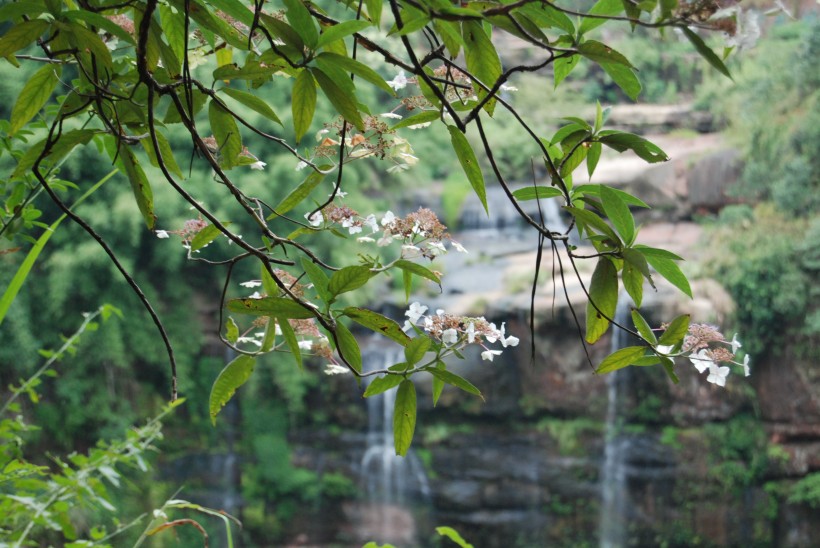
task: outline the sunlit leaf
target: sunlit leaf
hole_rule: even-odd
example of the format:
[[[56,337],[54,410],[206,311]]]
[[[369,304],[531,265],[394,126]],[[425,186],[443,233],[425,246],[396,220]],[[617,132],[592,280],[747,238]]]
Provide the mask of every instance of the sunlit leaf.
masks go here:
[[[671,322],[658,340],[658,343],[662,345],[675,345],[681,342],[688,332],[690,320],[690,315],[686,314],[677,317]]]
[[[304,201],[317,186],[324,180],[325,174],[318,171],[311,171],[305,179],[295,188],[278,204],[274,207],[273,212],[267,219],[270,220],[274,218],[285,214]]]
[[[397,386],[403,381],[404,377],[400,375],[389,374],[382,377],[377,377],[372,380],[367,387],[362,397],[369,397],[380,394]]]
[[[393,420],[394,443],[397,456],[406,456],[413,439],[416,421],[416,392],[414,384],[409,380],[403,380],[400,385],[396,395]]]
[[[303,361],[302,356],[294,330],[287,318],[281,317],[275,317],[276,323],[281,331],[284,339],[288,347],[295,359],[300,369],[303,367]]]
[[[343,314],[349,317],[354,321],[375,332],[383,335],[398,343],[405,347],[411,340],[403,331],[398,323],[376,312],[367,309],[356,307],[348,307],[343,310]]]
[[[300,305],[294,301],[288,298],[276,297],[266,297],[259,299],[233,299],[227,302],[227,309],[233,312],[254,315],[283,317],[293,319],[305,319],[314,317],[314,313],[310,310]]]
[[[706,45],[702,38],[689,28],[683,25],[681,28],[686,36],[696,49],[701,56],[714,68],[729,78],[732,79],[731,73],[717,54],[715,54],[713,50]]]
[[[328,286],[328,290],[331,295],[335,297],[342,293],[352,291],[361,287],[369,281],[372,276],[369,266],[348,266],[334,272],[329,281]]]
[[[611,261],[605,257],[601,257],[598,261],[589,286],[589,301],[586,308],[586,333],[585,338],[588,343],[593,344],[609,329],[610,319],[614,318],[618,297],[618,281],[617,270]]]
[[[230,400],[233,396],[236,390],[244,384],[250,377],[253,371],[255,364],[255,358],[247,355],[241,355],[236,358],[227,365],[221,372],[215,381],[212,387],[209,400],[209,413],[212,423],[216,425],[216,417],[221,410]]]
[[[653,345],[657,344],[657,338],[649,325],[638,310],[633,309],[631,312],[631,316],[634,324],[640,335],[647,341]]]
[[[484,178],[474,152],[465,135],[456,127],[447,125],[451,138],[451,143],[458,159],[476,195],[479,199],[487,214],[489,215]]]
[[[412,366],[422,360],[426,352],[430,349],[432,342],[430,338],[425,335],[419,335],[411,340],[404,350],[406,361],[408,365]]]
[[[349,365],[358,373],[362,373],[362,360],[361,351],[355,338],[349,329],[342,322],[337,322],[336,327],[336,337],[340,354]]]
[[[128,177],[138,207],[149,230],[153,230],[156,220],[154,213],[153,194],[148,180],[145,174],[132,151],[126,145],[120,146],[120,162],[124,170]]]
[[[282,122],[267,102],[256,96],[250,93],[233,88],[225,87],[219,91],[230,96],[230,97],[272,121],[282,126]]]
[[[61,66],[47,63],[34,73],[21,90],[11,112],[9,134],[14,134],[33,118],[43,107],[51,96],[61,74]]]
[[[633,242],[635,235],[635,225],[633,216],[628,206],[622,199],[620,195],[614,192],[607,186],[600,187],[600,196],[605,213],[626,244],[629,245]]]
[[[314,78],[309,70],[302,70],[297,76],[293,87],[291,105],[296,141],[299,142],[309,128],[313,119],[316,105],[317,97],[316,86]]]
[[[645,354],[647,347],[639,346],[633,346],[620,349],[614,352],[602,361],[598,368],[596,369],[596,373],[603,374],[611,372],[631,365]]]
[[[436,378],[447,384],[454,386],[462,390],[484,399],[479,389],[462,377],[445,369],[432,368],[426,370]]]

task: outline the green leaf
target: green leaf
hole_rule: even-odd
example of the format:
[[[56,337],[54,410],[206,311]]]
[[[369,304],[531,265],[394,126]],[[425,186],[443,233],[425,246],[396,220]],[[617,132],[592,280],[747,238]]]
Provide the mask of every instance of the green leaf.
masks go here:
[[[301,262],[303,269],[313,285],[320,299],[325,303],[329,303],[333,300],[333,296],[328,290],[329,278],[322,269],[307,257],[302,257]]]
[[[682,342],[688,331],[690,320],[690,315],[686,314],[677,317],[670,323],[658,340],[658,344],[663,345],[675,345]]]
[[[302,70],[296,78],[292,92],[292,114],[296,139],[298,143],[310,127],[314,116],[317,99],[316,84],[310,70]]]
[[[633,68],[619,63],[615,63],[601,62],[600,65],[611,78],[633,101],[637,99],[642,89],[640,81],[636,75]]]
[[[132,151],[126,145],[120,146],[120,163],[127,175],[133,191],[138,207],[149,230],[153,230],[156,221],[156,217],[153,212],[153,194],[148,180],[145,174]]]
[[[691,288],[687,278],[678,265],[674,261],[674,260],[644,253],[648,263],[662,276],[689,297],[693,299]]]
[[[412,274],[409,270],[402,270],[403,285],[405,291],[406,301],[409,302],[409,299],[412,292],[412,287],[413,283]]]
[[[564,13],[560,11],[548,3],[529,3],[518,9],[524,13],[541,28],[554,28],[561,29],[570,36],[576,35],[576,29],[571,19]]]
[[[394,443],[397,456],[406,456],[413,438],[416,420],[416,393],[414,385],[411,380],[403,380],[400,385],[396,395],[393,420]]]
[[[441,112],[437,110],[427,110],[406,118],[400,121],[391,127],[392,130],[398,129],[414,125],[422,124],[438,120],[441,116]]]
[[[397,386],[403,381],[404,377],[400,375],[389,374],[382,377],[374,378],[367,387],[363,396],[365,398],[380,394]]]
[[[660,357],[661,363],[665,371],[674,384],[679,384],[679,379],[674,371],[674,364],[673,360],[667,357]]]
[[[675,261],[681,261],[684,259],[676,254],[664,249],[650,247],[640,244],[638,244],[632,247],[641,253],[647,258],[651,256],[654,257],[667,259]]]
[[[236,390],[244,384],[250,377],[253,371],[255,364],[255,358],[247,355],[241,355],[234,359],[222,370],[212,386],[209,401],[209,413],[213,425],[216,425],[216,417],[221,410],[233,396]]]
[[[693,45],[699,54],[714,68],[729,78],[732,79],[731,73],[717,54],[705,44],[703,40],[694,31],[683,25],[681,28],[686,36]]]
[[[190,242],[191,251],[196,251],[204,247],[213,241],[222,234],[218,227],[212,224],[202,229]],[[223,226],[228,226],[232,223],[227,222],[223,222]]]
[[[367,28],[372,25],[368,21],[360,20],[349,20],[324,28],[323,32],[319,36],[316,48],[319,49],[326,45],[351,35]]]
[[[293,28],[299,35],[307,46],[312,49],[316,48],[319,38],[319,34],[312,16],[301,0],[283,0],[287,10],[285,14],[288,21]]]
[[[11,22],[24,16],[36,20],[37,16],[44,12],[46,8],[42,1],[29,1],[23,0],[21,1],[8,3],[0,7],[0,21],[5,22]]]
[[[239,337],[239,332],[238,327],[232,317],[229,317],[227,321],[225,326],[226,332],[225,338],[232,344],[236,343]]]
[[[372,276],[370,267],[357,265],[345,267],[335,272],[330,278],[328,285],[328,291],[334,298],[340,294],[358,289],[367,283]]]
[[[0,57],[7,57],[29,45],[42,35],[49,27],[49,22],[43,19],[35,19],[13,25],[0,39]]]
[[[459,54],[464,43],[464,40],[461,34],[461,28],[458,22],[452,21],[448,21],[441,19],[433,20],[433,28],[437,31],[451,58],[456,58]]]
[[[209,118],[213,134],[216,139],[219,150],[218,155],[221,167],[226,170],[230,169],[238,164],[238,157],[242,153],[243,149],[240,133],[234,117],[216,101],[212,100],[209,107]]]
[[[602,145],[598,142],[592,142],[589,147],[587,156],[586,160],[587,170],[589,177],[591,178],[596,168],[599,161],[602,150]]]
[[[464,41],[465,58],[468,71],[482,83],[489,88],[493,87],[503,71],[500,59],[496,50],[480,21],[470,20],[462,22],[462,34]],[[479,99],[481,99],[487,95],[487,91],[477,84],[473,86]],[[485,104],[484,110],[492,116],[496,100],[490,100]]]
[[[472,544],[471,544],[461,537],[461,535],[455,530],[450,527],[445,526],[441,526],[436,528],[436,532],[441,536],[445,537],[451,540],[455,543],[461,548],[474,548]]]
[[[614,192],[608,186],[601,186],[600,191],[600,195],[604,211],[626,244],[630,245],[633,241],[635,237],[635,226],[634,219],[628,206],[622,199],[620,195]]]
[[[77,48],[81,54],[93,54],[99,70],[110,72],[112,67],[112,60],[111,53],[107,46],[103,43],[98,34],[76,23],[57,23],[58,28],[66,32],[72,45]]]
[[[595,213],[591,211],[574,207],[565,207],[566,210],[575,217],[576,221],[583,224],[586,228],[586,232],[591,235],[590,229],[594,228],[600,233],[608,237],[614,246],[619,246],[621,243],[619,237],[611,227],[600,217]]]
[[[644,356],[647,348],[643,346],[633,346],[620,349],[616,351],[603,360],[595,372],[601,374],[608,373],[632,365],[635,361]]]
[[[556,187],[537,186],[533,187],[527,187],[519,189],[513,192],[513,196],[519,201],[551,198],[563,196],[562,191]]]
[[[304,319],[316,317],[311,310],[305,308],[289,298],[275,297],[266,297],[259,299],[233,299],[227,302],[227,308],[232,312],[254,315],[265,316],[273,316],[294,319]]]
[[[628,59],[620,53],[612,48],[600,42],[589,40],[581,44],[577,48],[579,54],[601,65],[606,64],[614,65],[617,64],[632,68],[632,65]],[[620,4],[620,0],[617,0]]]
[[[311,171],[305,180],[294,189],[274,208],[273,212],[266,220],[270,220],[285,214],[304,201],[310,194],[324,179],[326,174],[318,171]]]
[[[383,7],[383,0],[365,0],[365,4],[367,8],[367,13],[370,19],[375,27],[380,27],[381,19],[381,14]]]
[[[599,0],[590,10],[588,13],[594,15],[608,16],[617,15],[624,11],[624,2],[621,0]],[[595,28],[600,26],[608,21],[604,18],[594,18],[582,17],[581,23],[579,29],[579,34],[584,34]]]
[[[638,269],[632,264],[626,261],[623,263],[622,278],[622,282],[628,294],[632,299],[636,307],[640,307],[642,303],[644,277]]]
[[[638,310],[634,309],[631,312],[632,319],[635,326],[638,331],[643,338],[654,346],[657,344],[657,339],[654,333],[648,323],[643,317]]]
[[[280,317],[276,317],[275,320],[281,331],[284,339],[288,347],[295,359],[299,368],[303,369],[303,361],[302,356],[294,330],[287,318]]]
[[[436,378],[447,384],[451,385],[471,394],[478,396],[483,400],[483,396],[478,388],[462,377],[445,369],[431,368],[426,370]]]
[[[276,336],[276,322],[273,317],[268,317],[268,321],[266,327],[265,332],[260,350],[262,352],[270,352],[274,348]]]
[[[368,66],[352,58],[330,52],[322,52],[317,57],[317,62],[328,62],[333,64],[339,68],[351,73],[374,85],[385,91],[391,95],[396,96],[395,92],[377,72]]]
[[[651,207],[638,198],[622,190],[610,187],[608,187],[610,191],[616,193],[622,201],[631,206],[646,208]],[[572,194],[574,200],[577,196],[585,195],[600,196],[600,190],[603,185],[595,184],[585,184],[574,187]]]
[[[49,153],[45,159],[50,165],[54,165],[60,162],[64,158],[78,145],[86,145],[97,132],[94,130],[83,129],[69,131],[61,135],[58,141],[52,145]],[[46,138],[32,145],[31,145],[18,162],[17,166],[12,174],[11,178],[14,179],[22,178],[33,166],[45,148],[46,142]]]
[[[46,64],[33,74],[23,87],[11,111],[9,135],[12,135],[18,131],[36,115],[47,102],[59,80],[61,72],[61,65]]]
[[[398,343],[405,347],[411,340],[403,331],[398,323],[376,312],[367,309],[355,307],[348,307],[343,310],[343,314],[350,318],[354,321],[375,332],[383,335]]]
[[[165,166],[169,172],[181,178],[185,177],[176,161],[170,144],[166,137],[160,131],[156,131],[155,133],[159,149],[160,155]],[[140,141],[149,158],[150,163],[155,167],[159,167],[159,161],[150,136],[147,136]]]
[[[562,54],[561,56],[557,57],[553,63],[554,83],[554,87],[557,88],[562,81],[568,76],[577,65],[580,60],[580,56],[572,54]]]
[[[256,96],[250,93],[236,89],[225,87],[219,91],[223,93],[272,121],[282,126],[282,122],[267,102]]]
[[[411,340],[404,349],[406,361],[409,366],[412,366],[421,361],[426,353],[430,349],[432,342],[430,338],[424,335],[419,335]]]
[[[346,362],[358,373],[362,373],[362,360],[361,351],[355,338],[349,329],[342,322],[337,322],[336,327],[336,335],[339,352]]]
[[[641,137],[630,133],[608,130],[599,133],[599,141],[605,145],[619,152],[630,150],[649,163],[654,163],[666,161],[669,159],[665,152],[656,145]]]
[[[610,319],[614,318],[618,297],[618,281],[617,270],[611,261],[605,257],[601,257],[598,261],[588,289],[590,302],[587,303],[586,312],[586,334],[585,338],[588,343],[593,344],[608,330]]]
[[[484,208],[489,217],[484,178],[474,152],[465,135],[456,127],[447,125],[451,138],[451,143],[459,161],[474,191]]]
[[[322,90],[336,110],[345,120],[353,125],[361,131],[364,131],[364,123],[359,112],[358,101],[355,94],[346,89],[347,83],[350,79],[345,75],[345,80],[340,84],[323,71],[316,68],[311,68],[310,70]]]
[[[432,281],[440,286],[441,281],[439,276],[429,269],[419,264],[402,259],[397,260],[393,265],[407,272],[414,274]]]

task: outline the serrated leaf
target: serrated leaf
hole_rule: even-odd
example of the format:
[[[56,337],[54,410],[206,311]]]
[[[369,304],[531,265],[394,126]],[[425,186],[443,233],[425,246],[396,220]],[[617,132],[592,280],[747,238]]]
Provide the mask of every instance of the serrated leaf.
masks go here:
[[[336,337],[340,354],[356,372],[362,373],[362,360],[361,351],[357,341],[349,329],[342,322],[337,322],[336,327]]]
[[[657,338],[649,325],[638,310],[633,309],[631,312],[631,316],[634,324],[639,333],[643,338],[654,346],[657,344]]]
[[[267,316],[274,316],[295,319],[305,319],[315,317],[313,313],[289,298],[275,297],[266,297],[259,299],[233,299],[227,302],[227,308],[232,312],[254,315]]]
[[[375,332],[383,335],[398,343],[405,347],[411,340],[403,331],[398,323],[376,312],[367,309],[356,307],[348,307],[343,310],[343,314],[350,318],[361,325]]]
[[[614,192],[608,186],[601,186],[600,191],[601,202],[605,213],[626,244],[629,245],[633,242],[635,235],[635,225],[633,216],[627,204],[621,199],[620,195]]]
[[[402,381],[396,394],[393,421],[394,444],[397,455],[406,456],[408,450],[412,442],[416,421],[416,392],[414,384],[409,380]]]
[[[353,125],[361,131],[364,131],[364,124],[359,112],[358,101],[354,93],[346,88],[349,77],[345,76],[345,81],[340,84],[323,71],[315,68],[310,68],[311,72],[325,95],[337,111],[345,120]]]
[[[714,68],[729,78],[733,79],[730,72],[718,55],[710,48],[705,43],[696,33],[686,26],[682,26],[681,28],[686,36],[693,45],[699,54]]]
[[[340,294],[358,289],[367,283],[372,276],[369,266],[358,266],[345,267],[335,272],[330,278],[328,285],[328,291],[334,298]]]
[[[42,35],[49,27],[49,22],[43,19],[35,19],[18,23],[9,28],[0,39],[0,57],[4,58],[9,56],[29,45]]]
[[[658,340],[658,344],[667,346],[671,345],[675,345],[681,342],[688,332],[690,320],[690,315],[686,314],[677,317],[669,324],[667,328]]]
[[[611,261],[605,257],[601,257],[598,261],[588,289],[590,302],[587,303],[586,312],[586,332],[585,339],[590,344],[594,344],[609,329],[610,319],[614,318],[618,297],[618,281],[617,270]]]
[[[303,361],[301,351],[299,347],[297,338],[293,328],[287,318],[281,317],[276,317],[275,320],[281,331],[284,339],[288,347],[295,359],[299,368],[303,369]]]
[[[213,241],[222,234],[220,230],[216,226],[211,224],[202,229],[191,241],[190,245],[191,251],[196,251],[204,247]],[[228,226],[232,223],[224,222],[222,226]]]
[[[520,201],[524,201],[538,199],[545,199],[563,196],[562,191],[556,187],[538,186],[534,187],[527,187],[519,189],[513,192],[513,196]]]
[[[430,348],[432,343],[431,339],[425,335],[419,335],[411,340],[404,349],[404,351],[407,365],[412,366],[421,361]]]
[[[267,221],[285,214],[304,201],[317,186],[323,181],[326,174],[316,171],[311,171],[309,175],[278,204],[274,209],[274,213],[267,217]]]
[[[633,346],[620,349],[616,351],[603,360],[596,370],[597,374],[604,374],[632,365],[634,361],[644,356],[647,347],[639,346]]]
[[[156,217],[153,212],[153,194],[148,180],[132,151],[126,145],[120,146],[120,163],[127,175],[138,207],[149,230],[153,230],[156,221]]]
[[[451,143],[459,161],[475,193],[479,199],[487,214],[489,216],[484,179],[475,154],[466,137],[457,127],[447,125],[451,138]]]
[[[292,114],[296,139],[298,143],[310,127],[314,116],[317,98],[316,86],[315,81],[310,71],[305,69],[298,74],[295,81],[292,92]]]
[[[267,102],[256,96],[250,93],[236,89],[225,87],[219,91],[225,94],[249,108],[278,124],[282,126],[282,122]]]
[[[328,286],[329,278],[322,269],[307,257],[303,257],[301,260],[302,267],[313,285],[320,299],[326,303],[330,303],[334,296],[328,291]]]
[[[464,391],[480,397],[483,401],[483,396],[478,388],[462,377],[445,369],[432,368],[426,370],[436,378],[447,384],[454,386]]]
[[[18,131],[40,111],[47,102],[59,80],[61,72],[61,66],[47,63],[38,70],[32,76],[24,85],[12,109],[10,120],[10,127],[8,132],[11,136]]]
[[[235,344],[237,341],[239,336],[239,332],[238,327],[233,318],[229,317],[226,323],[226,333],[225,337],[231,344]]]
[[[393,375],[391,374],[380,377],[374,378],[367,387],[363,395],[365,398],[380,394],[397,386],[403,381],[404,377],[400,375]]]
[[[95,134],[96,130],[73,130],[62,134],[57,142],[53,144],[48,154],[45,159],[50,165],[55,165],[69,154],[76,146],[87,144]],[[46,138],[28,147],[28,148],[20,159],[11,177],[13,179],[17,179],[23,177],[27,171],[31,169],[45,148],[46,142]]]
[[[238,164],[238,158],[243,150],[242,141],[237,124],[233,116],[215,100],[211,100],[209,107],[209,118],[212,132],[217,142],[218,150],[218,156],[222,169],[229,170]]]
[[[464,40],[464,49],[467,68],[480,82],[489,88],[493,87],[502,73],[502,67],[500,59],[496,50],[480,21],[469,20],[462,22],[462,36]],[[483,109],[492,116],[495,106],[495,100],[488,100]],[[479,99],[484,98],[488,93],[477,83],[474,88]]]
[[[349,72],[376,86],[390,94],[395,96],[395,92],[378,73],[368,66],[352,58],[330,52],[322,52],[317,57],[317,61],[324,61],[332,63],[342,70]]]
[[[692,299],[693,297],[689,281],[678,265],[671,259],[661,257],[644,253],[648,263],[662,276]]]
[[[250,377],[253,371],[255,364],[255,358],[247,355],[240,355],[232,361],[222,370],[212,386],[209,401],[209,412],[212,424],[216,425],[216,417],[221,410],[230,400],[233,396],[236,390],[244,384]]]

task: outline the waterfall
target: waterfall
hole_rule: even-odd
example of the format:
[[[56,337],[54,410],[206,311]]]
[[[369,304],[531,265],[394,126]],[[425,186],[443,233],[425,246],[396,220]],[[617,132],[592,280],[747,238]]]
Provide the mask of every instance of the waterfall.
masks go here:
[[[623,434],[624,420],[623,414],[625,390],[628,384],[630,370],[625,368],[611,373],[607,375],[608,401],[605,427],[605,444],[603,465],[601,471],[601,495],[600,544],[601,548],[616,548],[624,546],[629,498],[627,482],[627,456],[630,448],[631,440]],[[627,325],[630,313],[627,299],[620,297],[614,320],[621,325]],[[627,345],[627,333],[613,326],[611,353]]]
[[[367,399],[368,429],[365,449],[360,465],[360,474],[367,500],[362,511],[368,515],[360,516],[362,536],[371,540],[408,544],[416,542],[416,518],[413,512],[414,507],[430,507],[431,490],[422,465],[417,455],[411,449],[405,458],[395,453],[392,421],[397,387],[380,394]],[[402,361],[404,357],[401,349],[387,349],[374,343],[369,347],[363,348],[363,371],[383,369]],[[365,383],[369,383],[375,377],[366,377]]]
[[[460,231],[490,230],[514,233],[520,233],[524,222],[514,205],[500,187],[495,186],[486,188],[486,195],[491,214],[489,218],[477,198],[465,201],[460,217],[459,227]],[[559,203],[557,199],[528,200],[517,203],[528,215],[538,220],[542,214],[546,224],[550,230],[561,232],[566,231],[566,224],[560,215]]]

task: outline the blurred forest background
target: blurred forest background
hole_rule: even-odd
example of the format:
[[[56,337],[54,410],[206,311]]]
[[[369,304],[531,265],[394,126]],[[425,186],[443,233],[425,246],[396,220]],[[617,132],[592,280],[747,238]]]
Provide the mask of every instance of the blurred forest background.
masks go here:
[[[783,14],[765,20],[763,37],[756,46],[729,59],[734,83],[714,72],[673,32],[660,42],[639,29],[614,43],[639,68],[644,87],[639,104],[683,106],[682,115],[660,118],[617,107],[630,102],[601,70],[576,70],[555,94],[543,75],[521,75],[509,98],[520,111],[533,113],[541,130],[560,127],[560,116],[595,104],[614,105],[611,122],[663,137],[681,151],[707,137],[720,144],[687,156],[690,168],[706,160],[717,166],[699,188],[690,179],[686,193],[641,175],[633,192],[653,204],[641,190],[667,197],[642,222],[696,225],[699,238],[687,243],[686,272],[707,291],[703,321],[721,321],[726,333],[737,331],[752,359],[752,378],[735,378],[724,392],[703,383],[663,388],[662,372],[633,371],[625,383],[620,423],[634,448],[626,489],[631,497],[626,538],[640,545],[809,545],[820,536],[817,517],[820,504],[820,286],[817,282],[820,268],[820,25],[815,4],[796,9],[796,21]],[[121,523],[153,509],[173,495],[235,514],[244,524],[236,539],[246,546],[355,545],[367,531],[377,541],[430,546],[433,525],[450,524],[478,546],[573,546],[598,544],[602,464],[606,451],[608,386],[586,367],[569,323],[543,307],[536,332],[540,360],[530,366],[527,340],[502,363],[484,364],[474,383],[486,391],[487,405],[445,392],[438,409],[421,408],[415,454],[426,483],[397,502],[390,532],[368,523],[368,489],[358,479],[369,413],[352,378],[320,382],[324,363],[308,361],[302,371],[288,359],[267,359],[213,428],[206,409],[211,383],[229,358],[215,336],[221,273],[189,261],[178,243],[145,230],[124,175],[117,175],[77,210],[112,246],[162,315],[177,352],[181,395],[188,400],[166,419],[165,433],[148,473],[135,470],[111,494]],[[0,386],[17,383],[40,367],[40,349],[53,349],[83,321],[79,313],[110,303],[123,312],[83,337],[75,355],[61,359],[57,378],[45,380],[38,405],[26,403],[23,410],[40,429],[27,434],[25,449],[31,460],[49,465],[49,455],[83,452],[158,413],[169,397],[169,373],[164,350],[144,310],[95,242],[67,222],[52,237],[0,329]],[[356,185],[347,202],[360,211],[414,211],[419,200],[441,213],[452,232],[489,228],[502,246],[515,226],[472,226],[468,189],[444,134],[431,128],[415,132],[411,141],[420,162],[409,171],[386,175],[385,165],[358,161],[347,168]],[[277,183],[295,170],[294,160],[248,135],[245,143],[268,167],[242,174],[243,182],[275,203],[290,190]],[[515,132],[497,121],[491,134],[499,156],[522,182],[532,181],[531,152]],[[60,168],[64,179],[92,182],[113,168],[91,145],[76,150]],[[153,187],[161,229],[177,230],[193,215],[161,184]],[[526,307],[477,296],[466,312],[518,318],[507,326],[526,334]],[[0,65],[0,111],[6,120],[28,69]],[[189,184],[203,189],[216,184],[204,161],[194,158],[182,168]],[[398,282],[371,297],[400,318],[405,302]],[[330,236],[318,249],[320,255],[355,258],[356,244]],[[23,252],[0,254],[0,280],[10,280],[23,257]],[[492,252],[470,247],[470,259],[489,271],[500,266]],[[442,477],[436,467],[438,458],[460,463],[467,477]],[[266,98],[288,127],[289,94]],[[508,276],[503,290],[513,296],[529,293],[528,282]],[[43,220],[50,224],[61,212],[42,201]],[[111,522],[104,511],[84,516],[87,524]],[[211,545],[224,545],[218,522],[213,523]],[[198,534],[181,532],[181,545],[196,545]],[[186,138],[171,133],[171,145],[185,149]],[[13,167],[8,157],[1,158],[0,174]],[[235,280],[255,279],[256,272],[243,272]],[[457,273],[445,287],[459,288]]]

